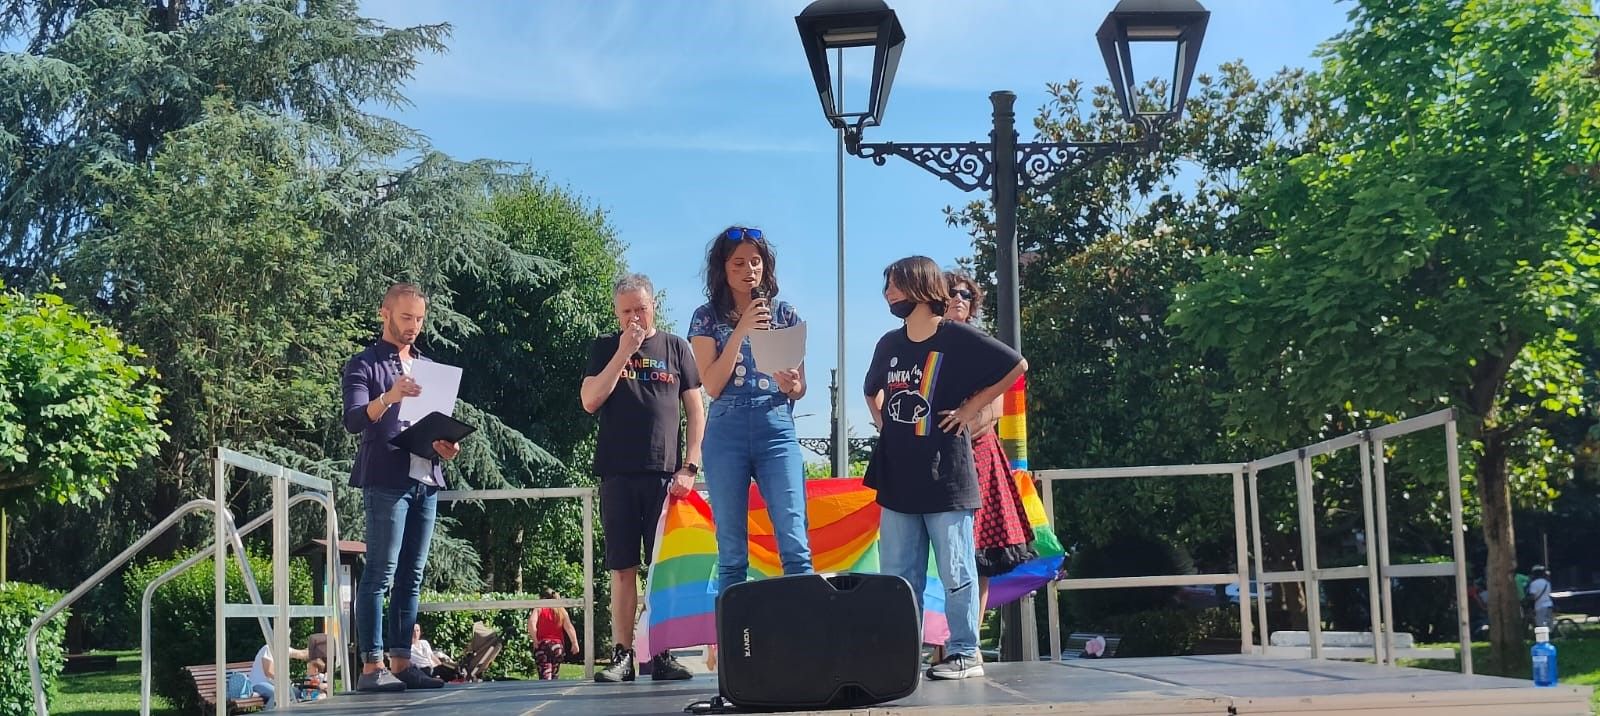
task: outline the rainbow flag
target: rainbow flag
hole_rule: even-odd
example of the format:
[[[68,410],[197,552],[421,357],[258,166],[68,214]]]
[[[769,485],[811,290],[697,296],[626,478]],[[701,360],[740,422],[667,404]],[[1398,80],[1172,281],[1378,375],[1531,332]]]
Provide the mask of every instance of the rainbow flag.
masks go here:
[[[697,492],[682,498],[669,498],[658,525],[654,558],[647,582],[642,632],[637,653],[658,653],[663,650],[715,643],[716,550],[711,508]],[[879,511],[874,491],[863,486],[859,478],[833,478],[806,482],[810,543],[816,572],[877,572]],[[1035,546],[1040,556],[991,581],[990,607],[1005,604],[1035,590],[1054,578],[1064,555],[1060,544],[1046,524],[1044,508],[1030,478],[1018,473],[1017,481],[1036,539]],[[758,490],[752,484],[748,518],[751,578],[781,575],[774,532]],[[942,645],[948,636],[942,587],[930,563],[930,575],[924,597],[924,642]]]
[[[1022,375],[1002,397],[1003,405],[1002,416],[997,425],[997,432],[1003,452],[1008,456],[1013,471],[1027,471],[1029,467],[1027,446],[1026,413],[1026,375]]]

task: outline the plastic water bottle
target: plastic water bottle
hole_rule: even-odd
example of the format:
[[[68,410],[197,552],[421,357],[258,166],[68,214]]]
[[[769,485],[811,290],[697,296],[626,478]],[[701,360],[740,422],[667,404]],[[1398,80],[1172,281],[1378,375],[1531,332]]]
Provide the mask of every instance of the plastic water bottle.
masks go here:
[[[1558,678],[1557,659],[1557,649],[1549,640],[1549,628],[1541,626],[1535,628],[1535,635],[1536,641],[1531,650],[1533,683],[1535,687],[1556,687]]]

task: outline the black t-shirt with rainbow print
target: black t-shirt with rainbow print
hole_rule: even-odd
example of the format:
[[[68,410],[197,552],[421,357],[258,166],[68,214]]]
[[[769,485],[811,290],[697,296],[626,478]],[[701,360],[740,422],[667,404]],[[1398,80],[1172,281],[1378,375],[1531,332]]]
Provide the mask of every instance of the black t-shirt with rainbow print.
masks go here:
[[[965,433],[949,433],[939,428],[943,412],[956,409],[973,394],[1003,379],[1022,359],[1019,353],[969,325],[944,319],[932,337],[920,342],[911,341],[903,327],[885,334],[878,343],[863,387],[867,396],[883,393],[883,426],[866,473],[865,485],[877,490],[877,502],[884,508],[907,514],[926,514],[979,507],[980,501],[970,439]]]

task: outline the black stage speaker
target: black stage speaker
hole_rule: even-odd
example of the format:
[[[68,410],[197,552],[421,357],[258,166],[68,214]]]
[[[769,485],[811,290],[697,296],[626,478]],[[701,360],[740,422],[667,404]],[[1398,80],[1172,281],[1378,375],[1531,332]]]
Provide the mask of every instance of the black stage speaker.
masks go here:
[[[901,577],[875,574],[844,573],[831,575],[793,575],[737,584],[719,597],[715,618],[720,649],[718,670],[721,695],[738,707],[749,710],[780,710],[863,706],[903,698],[915,692],[920,680],[920,619],[909,583]]]

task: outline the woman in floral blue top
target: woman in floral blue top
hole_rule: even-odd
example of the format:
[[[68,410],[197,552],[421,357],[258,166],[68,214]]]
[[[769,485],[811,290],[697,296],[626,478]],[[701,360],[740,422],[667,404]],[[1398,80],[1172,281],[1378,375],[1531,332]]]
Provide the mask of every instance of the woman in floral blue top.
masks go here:
[[[703,445],[703,457],[716,528],[719,594],[748,578],[747,519],[750,483],[753,479],[768,507],[784,574],[801,574],[813,570],[807,532],[802,452],[796,436],[792,407],[806,392],[804,366],[756,366],[747,339],[752,331],[794,326],[802,321],[791,305],[775,299],[778,293],[774,254],[760,230],[732,226],[718,235],[709,247],[705,275],[709,302],[695,310],[688,334],[706,392],[712,397]]]

